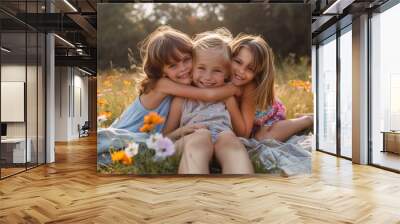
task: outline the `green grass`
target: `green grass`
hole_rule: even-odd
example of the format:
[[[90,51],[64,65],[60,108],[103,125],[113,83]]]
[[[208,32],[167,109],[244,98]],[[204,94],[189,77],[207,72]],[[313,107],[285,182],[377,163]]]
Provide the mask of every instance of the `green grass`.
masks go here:
[[[283,103],[287,110],[287,118],[294,118],[296,113],[313,113],[313,95],[311,91],[311,87],[309,84],[307,89],[300,86],[292,85],[293,81],[301,83],[307,83],[311,84],[311,67],[309,58],[305,57],[300,58],[297,62],[293,57],[289,56],[280,63],[278,63],[276,74],[276,85],[275,90],[278,97]]]
[[[136,174],[140,175],[155,174],[176,174],[178,170],[180,158],[180,154],[177,153],[173,155],[162,160],[157,161],[153,159],[155,154],[154,150],[148,149],[141,143],[140,149],[138,154],[134,156],[132,165],[125,165],[121,163],[114,163],[107,165],[102,166],[100,165],[97,166],[97,172],[104,174]]]
[[[125,108],[131,104],[137,96],[137,86],[138,72],[131,72],[114,70],[110,70],[99,74],[98,79],[97,88],[98,86],[97,95],[97,106],[98,116],[106,113],[108,120],[103,123],[103,127],[108,127],[115,119],[121,115]]]
[[[101,72],[98,77],[98,115],[104,114],[108,114],[108,120],[103,123],[103,127],[108,127],[123,111],[126,107],[130,105],[137,96],[137,86],[139,75],[138,71],[131,71],[112,69],[112,70]],[[293,118],[295,113],[313,113],[313,94],[309,89],[305,90],[302,88],[293,86],[289,84],[291,80],[310,81],[311,76],[310,71],[309,60],[306,58],[301,58],[297,63],[290,56],[277,66],[276,79],[276,85],[275,89],[277,95],[286,106],[288,118]]]
[[[280,100],[282,101],[285,106],[287,111],[286,112],[287,118],[294,118],[296,113],[312,113],[313,111],[313,96],[311,92],[308,92],[302,89],[299,89],[295,87],[293,87],[287,84],[280,84],[282,85],[277,85],[276,89],[276,93]]]
[[[283,103],[287,110],[287,118],[293,118],[296,113],[313,113],[313,96],[309,84],[306,89],[303,86],[293,85],[293,83],[303,83],[310,82],[311,75],[310,70],[309,59],[303,58],[296,62],[293,58],[289,57],[278,64],[277,68],[275,89],[278,97]],[[108,127],[124,110],[128,106],[132,103],[137,96],[138,71],[130,71],[113,69],[101,72],[98,76],[98,116],[103,114],[109,117],[107,121],[103,122],[101,127]],[[172,156],[163,161],[154,161],[152,158],[152,150],[146,150],[135,156],[133,165],[127,166],[117,163],[111,164],[107,166],[98,166],[98,172],[102,173],[117,174],[176,174],[179,164],[179,155]],[[257,173],[264,173],[266,172],[256,158],[252,158],[253,164]]]

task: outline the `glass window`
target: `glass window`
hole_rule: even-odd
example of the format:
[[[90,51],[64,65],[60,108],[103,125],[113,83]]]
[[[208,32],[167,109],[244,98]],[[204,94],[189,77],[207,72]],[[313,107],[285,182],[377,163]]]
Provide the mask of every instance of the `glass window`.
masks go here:
[[[341,155],[350,158],[352,157],[352,36],[351,27],[345,29],[344,33],[340,37],[340,102],[340,145],[341,143],[340,149]]]
[[[0,108],[1,112],[1,123],[6,130],[2,135],[0,150],[1,150],[1,178],[26,170],[26,161],[30,161],[30,152],[29,143],[27,146],[26,137],[25,98],[26,84],[26,32],[1,32],[1,48],[7,50],[1,50],[1,104]]]
[[[4,178],[11,175],[36,166],[45,162],[45,74],[45,35],[10,16],[0,12],[0,17],[7,20],[7,23],[1,23],[0,35],[1,55],[0,61],[1,73],[0,79],[1,83],[1,104],[0,108],[1,114],[2,137],[0,147],[0,178]],[[9,1],[5,6],[10,11],[21,13],[27,12],[32,13],[41,12],[38,2],[40,1],[28,2]],[[45,1],[41,1],[42,6]]]
[[[336,35],[320,45],[318,49],[318,87],[318,103],[317,107],[318,113],[318,140],[317,138],[318,144],[317,146],[320,150],[332,153],[336,153]]]
[[[38,85],[37,84],[38,92],[38,121],[38,156],[37,161],[39,165],[45,163],[45,152],[46,154],[45,147],[45,63],[46,57],[45,46],[46,42],[44,33],[39,33],[38,38],[39,38],[38,43],[38,75],[37,79]]]
[[[31,150],[29,162],[27,163],[27,167],[29,168],[37,165],[37,160],[38,156],[37,151],[38,147],[37,136],[38,129],[37,131],[38,122],[37,117],[38,116],[37,112],[37,90],[38,90],[37,86],[38,82],[37,81],[38,68],[37,66],[38,60],[37,53],[38,37],[36,32],[27,32],[27,74],[26,89],[27,93],[26,96],[26,100],[27,108],[26,106],[27,114],[27,141]]]
[[[371,127],[372,147],[372,163],[393,169],[400,170],[400,133],[387,133],[385,140],[383,132],[400,131],[400,101],[398,98],[400,94],[400,64],[398,58],[398,54],[400,51],[400,32],[398,28],[398,23],[400,20],[400,3],[393,7],[379,14],[375,14],[371,19],[371,31],[372,35],[371,40],[372,47],[371,52],[372,65],[371,82],[371,119],[372,123]]]

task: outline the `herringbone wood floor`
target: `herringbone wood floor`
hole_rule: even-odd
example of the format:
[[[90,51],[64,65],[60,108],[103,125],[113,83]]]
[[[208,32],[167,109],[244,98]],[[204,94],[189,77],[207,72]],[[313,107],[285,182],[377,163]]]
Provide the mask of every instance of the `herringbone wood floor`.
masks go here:
[[[242,177],[181,177],[159,177],[155,178],[124,176],[105,177],[96,175],[96,139],[92,137],[67,144],[58,144],[56,150],[56,163],[40,167],[7,179],[0,181],[0,223],[177,223],[386,223],[400,223],[400,175],[372,167],[355,165],[348,161],[317,152],[313,155],[313,175],[287,178],[268,176]]]

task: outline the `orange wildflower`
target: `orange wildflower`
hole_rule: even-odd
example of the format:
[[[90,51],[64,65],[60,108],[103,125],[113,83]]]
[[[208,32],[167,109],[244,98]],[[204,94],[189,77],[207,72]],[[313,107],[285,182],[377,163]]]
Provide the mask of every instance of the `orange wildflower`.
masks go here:
[[[148,126],[149,125],[145,124],[139,129],[140,131],[141,132],[148,132]]]
[[[311,90],[311,83],[309,81],[297,80],[291,80],[287,83],[291,86],[295,88],[302,89],[308,92],[312,91]]]
[[[124,157],[122,159],[122,163],[125,165],[131,165],[133,162],[133,157],[131,157],[127,156],[124,152]]]
[[[149,115],[145,115],[147,116],[144,116],[144,124],[148,124],[151,123],[151,119]]]
[[[100,115],[101,116],[106,116],[104,117],[109,118],[112,114],[113,113],[109,111],[103,111],[105,112],[101,112]]]
[[[115,151],[117,152],[112,152],[111,155],[111,160],[114,162],[118,162],[124,159],[125,155],[125,152],[123,151]]]
[[[122,150],[122,151],[111,152],[111,159],[114,163],[121,162],[125,165],[130,165],[134,162],[133,157],[129,157],[125,152],[125,151]]]
[[[103,98],[99,98],[97,102],[98,104],[98,105],[102,106],[106,104],[107,104],[107,100]]]
[[[161,116],[159,115],[155,112],[150,112],[148,115],[144,116],[144,124],[140,129],[141,132],[150,132],[158,125],[164,122],[166,120]]]
[[[147,115],[149,118],[148,117],[149,121],[148,123],[157,125],[162,123],[164,122],[164,118],[156,113],[157,112],[151,112]]]
[[[144,124],[140,129],[141,132],[150,132],[154,129],[156,125],[152,124]]]
[[[111,81],[107,80],[104,80],[106,81],[102,81],[104,82],[102,83],[104,87],[108,87],[108,88],[112,86],[112,85]]]
[[[123,80],[123,84],[127,87],[128,87],[133,83],[131,81],[127,80]]]

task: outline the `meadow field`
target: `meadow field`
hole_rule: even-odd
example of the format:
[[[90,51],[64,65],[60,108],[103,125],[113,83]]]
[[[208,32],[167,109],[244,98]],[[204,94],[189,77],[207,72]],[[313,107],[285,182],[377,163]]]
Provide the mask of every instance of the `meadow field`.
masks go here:
[[[289,57],[277,66],[277,71],[275,85],[276,94],[286,107],[287,111],[287,118],[293,118],[296,113],[313,113],[313,94],[311,91],[311,76],[309,64],[309,60],[306,58],[302,58],[296,62]],[[120,69],[112,69],[98,73],[98,89],[97,93],[98,99],[98,116],[104,115],[108,118],[102,125],[102,127],[108,127],[137,96],[137,84],[140,79],[138,66],[130,70],[131,71]]]
[[[103,117],[102,121],[98,124],[98,128],[108,128],[114,120],[119,117],[124,110],[132,103],[137,96],[137,87],[142,77],[139,68],[134,65],[132,70],[115,69],[111,69],[101,72],[98,76],[98,90],[97,95],[98,117]],[[294,118],[296,113],[313,113],[313,94],[311,90],[311,77],[308,58],[302,58],[296,61],[289,57],[281,62],[277,67],[275,87],[277,97],[283,102],[287,110],[287,118]],[[118,154],[118,149],[114,149],[110,148],[108,156],[110,156],[113,162],[107,165],[102,165],[98,164],[98,172],[105,174],[175,174],[178,168],[180,155],[176,153],[173,155],[160,160],[154,160],[154,156],[157,152],[148,148],[146,144],[140,144],[134,146],[131,150],[135,151],[135,156],[127,158],[123,153]],[[263,167],[259,163],[257,155],[251,157],[256,173],[265,173],[270,171],[263,170]],[[218,173],[218,166],[211,169]],[[118,155],[121,155],[118,159]]]

